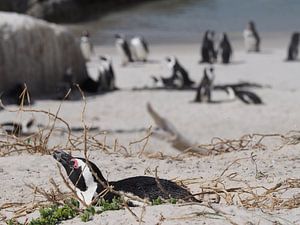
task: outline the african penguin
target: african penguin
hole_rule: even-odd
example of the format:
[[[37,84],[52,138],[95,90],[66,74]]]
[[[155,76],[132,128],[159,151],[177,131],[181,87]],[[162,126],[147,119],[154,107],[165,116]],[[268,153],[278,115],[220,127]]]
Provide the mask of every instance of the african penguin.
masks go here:
[[[263,104],[263,102],[259,96],[253,92],[251,92],[247,90],[239,89],[240,88],[227,87],[227,93],[231,96],[233,95],[246,104]]]
[[[293,61],[297,59],[298,55],[299,41],[300,33],[294,32],[291,37],[291,41],[288,48],[288,55],[287,60],[289,61]]]
[[[202,42],[201,51],[201,56],[202,58],[200,62],[198,63],[211,63],[215,62],[217,58],[217,54],[214,47],[214,32],[212,31],[207,30],[204,35]]]
[[[108,185],[113,187],[113,190],[130,195],[136,196],[142,199],[148,198],[150,201],[160,197],[163,199],[171,199],[169,198],[181,199],[187,201],[194,201],[199,202],[199,200],[195,199],[189,191],[171,181],[163,179],[158,179],[158,182],[154,177],[142,176],[132,177],[117,181],[113,181],[111,182],[106,180],[97,166],[93,163],[83,158],[77,157],[73,157],[69,154],[63,151],[55,151],[53,155],[54,158],[63,165],[69,178],[75,187],[78,197],[87,204],[95,203],[99,197],[99,194],[104,192],[106,188],[104,185]],[[118,195],[109,191],[102,197],[106,200],[111,201],[114,197],[118,197]],[[129,203],[133,204],[129,199]]]
[[[117,34],[116,33],[115,38],[116,39],[115,43],[117,50],[121,58],[121,65],[124,66],[128,64],[129,62],[133,62],[134,61],[132,57],[132,53],[131,53],[129,45],[125,37],[121,35]]]
[[[30,129],[33,125],[35,121],[36,120],[32,119],[28,121],[24,121],[23,123],[9,122],[2,123],[0,124],[0,128],[5,131],[8,135],[13,135],[19,137],[17,136],[22,136],[30,134]]]
[[[245,29],[243,34],[244,38],[244,40],[246,51],[251,52],[259,52],[260,50],[260,44],[261,40],[259,35],[256,29],[255,25],[253,21],[250,21],[248,24],[247,28]]]
[[[100,61],[99,70],[100,78],[99,76],[100,84],[100,89],[103,91],[111,91],[115,89],[115,76],[114,71],[112,65],[112,60],[107,57],[103,56],[101,56],[99,57]]]
[[[149,52],[148,44],[144,38],[139,36],[136,36],[131,39],[130,44],[132,55],[135,61],[142,61],[146,63]]]
[[[91,42],[90,41],[90,35],[88,31],[83,31],[80,40],[80,48],[84,58],[86,61],[90,61],[93,53],[93,46]]]
[[[195,83],[189,77],[189,76],[188,72],[184,69],[177,59],[176,57],[172,56],[170,57],[166,57],[167,66],[171,72],[171,77],[169,78],[162,78],[163,83],[166,84],[173,85],[174,87],[181,88],[190,87]]]
[[[203,76],[198,86],[196,96],[194,101],[197,102],[210,102],[212,101],[212,97],[213,83],[215,78],[214,69],[213,67],[206,67],[203,72]]]
[[[232,48],[226,33],[223,33],[222,38],[219,45],[219,51],[221,55],[222,61],[223,64],[227,64],[231,61],[230,60],[232,53]]]

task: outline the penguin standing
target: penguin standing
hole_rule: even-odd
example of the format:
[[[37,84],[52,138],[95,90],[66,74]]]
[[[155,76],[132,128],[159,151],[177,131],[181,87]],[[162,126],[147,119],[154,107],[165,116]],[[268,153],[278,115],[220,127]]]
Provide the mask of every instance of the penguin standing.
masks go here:
[[[144,38],[142,37],[136,36],[131,39],[130,44],[132,53],[132,57],[137,61],[142,61],[146,63],[149,52],[148,44]]]
[[[184,69],[178,61],[176,57],[172,56],[173,57],[166,57],[167,65],[171,71],[171,77],[169,78],[162,78],[164,84],[170,84],[174,86],[174,87],[181,88],[190,87],[195,83],[189,77],[189,76],[188,72]]]
[[[211,96],[212,96],[213,84],[215,77],[214,72],[214,68],[212,67],[206,67],[204,70],[202,79],[201,80],[197,89],[197,91],[196,96],[194,101],[197,102],[210,102],[212,101]]]
[[[216,52],[214,48],[214,32],[212,31],[207,30],[204,35],[201,48],[201,55],[202,59],[201,59],[200,63],[212,63],[216,60],[217,56]]]
[[[122,66],[124,66],[128,64],[129,62],[133,62],[135,60],[133,60],[129,45],[126,39],[120,35],[118,34],[116,34],[115,37],[116,39],[115,44],[118,52],[121,57],[121,62]]]
[[[111,91],[116,89],[115,84],[115,74],[112,66],[112,62],[110,58],[103,56],[101,56],[99,57],[100,61],[99,71],[100,89],[103,91]]]
[[[110,186],[114,190],[124,194],[138,197],[142,199],[154,200],[158,198],[167,199],[173,198],[188,201],[200,202],[199,200],[195,199],[189,191],[173,182],[168,180],[145,176],[132,177],[117,181],[110,182],[105,179],[97,166],[93,163],[83,158],[73,157],[69,154],[63,151],[54,151],[53,157],[64,167],[69,178],[75,187],[76,192],[78,197],[87,204],[96,203],[102,193],[104,200],[111,202],[116,197],[122,197],[106,188],[106,186]],[[135,203],[129,199],[128,204],[135,207]]]
[[[244,40],[246,51],[251,52],[259,52],[260,50],[260,44],[261,40],[259,35],[256,29],[255,25],[253,21],[250,21],[248,24],[247,28],[245,29],[243,34],[244,38]]]
[[[81,36],[80,43],[80,48],[84,58],[86,61],[90,61],[93,54],[93,46],[91,42],[90,41],[90,35],[88,31],[84,31]]]
[[[289,43],[288,51],[288,55],[287,60],[289,61],[293,61],[297,59],[298,55],[299,39],[300,33],[294,32],[292,35],[290,45]]]
[[[222,38],[220,42],[219,49],[220,54],[221,54],[222,62],[223,64],[227,64],[231,61],[230,60],[232,53],[232,48],[226,33],[223,33]]]

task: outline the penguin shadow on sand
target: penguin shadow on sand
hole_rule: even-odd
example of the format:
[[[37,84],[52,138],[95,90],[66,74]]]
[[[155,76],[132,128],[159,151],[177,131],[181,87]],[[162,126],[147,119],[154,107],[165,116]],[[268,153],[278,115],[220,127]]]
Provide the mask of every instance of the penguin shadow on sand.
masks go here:
[[[258,84],[245,82],[241,82],[236,84],[215,85],[213,84],[215,79],[214,68],[210,66],[204,69],[203,75],[197,88],[196,92],[196,96],[192,102],[197,103],[207,103],[212,104],[227,103],[235,101],[237,99],[241,101],[246,104],[252,104],[259,105],[264,104],[261,98],[254,92],[249,90],[251,88],[261,88],[262,86]],[[219,99],[212,99],[212,93],[216,91],[220,91],[225,92],[225,98]]]

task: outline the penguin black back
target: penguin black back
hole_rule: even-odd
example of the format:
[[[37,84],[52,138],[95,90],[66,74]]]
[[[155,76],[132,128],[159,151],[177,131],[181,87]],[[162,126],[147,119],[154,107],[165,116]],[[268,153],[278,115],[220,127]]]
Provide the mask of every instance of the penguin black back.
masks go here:
[[[89,204],[95,199],[92,199],[107,188],[102,185],[104,184],[113,186],[113,189],[122,193],[129,194],[143,198],[147,198],[151,201],[160,197],[164,199],[172,198],[185,200],[186,201],[199,201],[193,197],[191,193],[184,188],[171,181],[167,180],[144,176],[132,177],[117,181],[109,182],[104,178],[101,172],[95,164],[80,157],[73,157],[68,153],[61,151],[54,151],[53,157],[62,164],[66,171],[69,178],[77,189],[80,191],[79,197],[82,196],[85,201]],[[111,201],[114,197],[118,197],[118,194],[109,191],[104,197],[105,200]],[[93,176],[97,174],[97,177]],[[93,185],[96,188],[92,188]]]

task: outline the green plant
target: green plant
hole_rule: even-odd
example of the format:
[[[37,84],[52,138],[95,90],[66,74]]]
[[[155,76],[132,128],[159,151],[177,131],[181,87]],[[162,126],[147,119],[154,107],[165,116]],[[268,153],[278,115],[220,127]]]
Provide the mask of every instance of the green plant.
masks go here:
[[[161,198],[159,197],[157,198],[152,200],[152,205],[159,205],[163,204],[163,202]]]
[[[123,200],[120,198],[118,198],[114,197],[110,203],[108,200],[100,199],[97,204],[97,206],[101,207],[100,213],[105,211],[112,210],[118,210],[122,208],[123,206]],[[99,213],[98,211],[97,213]]]
[[[91,207],[86,208],[82,214],[80,215],[81,221],[86,222],[87,222],[92,219],[92,216],[95,215],[96,211],[94,207],[93,206],[89,206]]]

